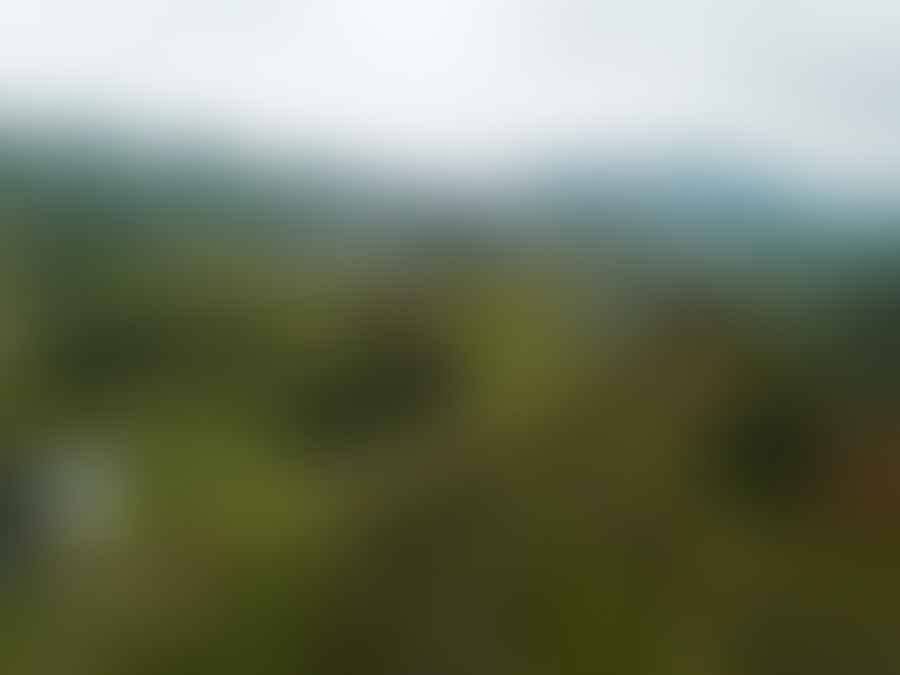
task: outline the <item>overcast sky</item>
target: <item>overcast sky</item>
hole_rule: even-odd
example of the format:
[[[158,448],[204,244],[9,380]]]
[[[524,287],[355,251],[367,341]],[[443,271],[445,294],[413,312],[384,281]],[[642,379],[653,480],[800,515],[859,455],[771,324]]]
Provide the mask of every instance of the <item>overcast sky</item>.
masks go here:
[[[847,182],[900,188],[900,1],[889,0],[439,0],[0,0],[0,102],[61,108],[87,104],[149,121],[230,128],[272,141],[323,139],[386,155],[445,165],[473,165],[533,148],[585,143],[652,143],[661,138],[687,137],[744,147],[810,174]]]

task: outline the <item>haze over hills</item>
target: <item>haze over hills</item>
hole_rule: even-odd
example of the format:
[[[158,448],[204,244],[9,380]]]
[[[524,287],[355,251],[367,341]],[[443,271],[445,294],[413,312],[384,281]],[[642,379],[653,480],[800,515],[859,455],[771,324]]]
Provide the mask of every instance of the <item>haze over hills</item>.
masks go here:
[[[822,190],[735,153],[684,144],[629,151],[590,148],[522,160],[472,184],[439,175],[387,167],[315,148],[275,156],[221,139],[152,138],[98,127],[0,124],[0,190],[5,208],[40,216],[44,223],[102,222],[123,230],[130,221],[142,236],[236,236],[254,239],[296,240],[438,235],[495,236],[512,239],[536,237],[542,241],[617,238],[698,247],[733,254],[770,246],[773,256],[783,244],[813,250],[851,243],[864,247],[867,240],[893,241],[900,218],[900,204]]]

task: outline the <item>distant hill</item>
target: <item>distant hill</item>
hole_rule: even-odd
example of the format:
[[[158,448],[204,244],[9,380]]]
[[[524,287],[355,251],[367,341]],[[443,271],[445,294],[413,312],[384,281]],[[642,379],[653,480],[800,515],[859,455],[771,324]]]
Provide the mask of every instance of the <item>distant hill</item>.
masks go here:
[[[79,126],[0,123],[0,206],[51,240],[66,232],[71,237],[127,240],[233,239],[239,242],[287,244],[348,240],[376,244],[453,236],[531,239],[546,243],[574,241],[620,241],[713,255],[771,258],[844,254],[847,246],[865,248],[868,239],[882,249],[886,242],[900,242],[900,208],[822,194],[737,155],[687,147],[614,153],[585,149],[521,163],[507,180],[480,187],[476,194],[421,175],[383,172],[315,149],[278,158],[216,139],[142,137],[124,130]]]

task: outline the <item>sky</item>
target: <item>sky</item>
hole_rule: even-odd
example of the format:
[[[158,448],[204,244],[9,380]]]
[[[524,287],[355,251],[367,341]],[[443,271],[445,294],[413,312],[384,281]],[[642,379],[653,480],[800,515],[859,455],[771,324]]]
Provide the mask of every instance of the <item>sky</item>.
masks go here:
[[[152,125],[225,130],[277,146],[316,140],[423,166],[474,167],[507,161],[528,152],[554,148],[646,145],[677,138],[737,147],[817,179],[890,191],[900,187],[900,1],[885,0],[523,0],[0,0],[0,106],[25,106],[61,114],[85,106]]]

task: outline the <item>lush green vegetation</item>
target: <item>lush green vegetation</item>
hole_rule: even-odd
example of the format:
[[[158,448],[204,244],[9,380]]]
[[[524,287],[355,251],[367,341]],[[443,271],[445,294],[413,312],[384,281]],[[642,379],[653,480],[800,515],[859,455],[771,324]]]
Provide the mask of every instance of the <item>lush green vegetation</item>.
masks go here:
[[[447,243],[358,247],[299,239],[290,246],[261,245],[262,238],[164,237],[134,208],[130,227],[83,212],[10,211],[2,272],[2,429],[9,467],[50,464],[69,454],[115,466],[124,493],[105,506],[123,517],[86,532],[73,525],[39,537],[4,529],[4,672],[23,675],[330,674],[756,674],[895,673],[900,655],[896,644],[900,498],[894,344],[899,286],[873,264],[815,276],[767,268],[750,277],[688,266],[595,238],[590,248],[565,242]]]

